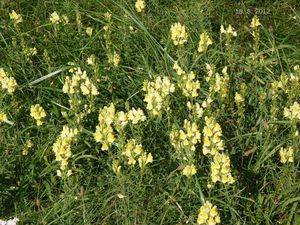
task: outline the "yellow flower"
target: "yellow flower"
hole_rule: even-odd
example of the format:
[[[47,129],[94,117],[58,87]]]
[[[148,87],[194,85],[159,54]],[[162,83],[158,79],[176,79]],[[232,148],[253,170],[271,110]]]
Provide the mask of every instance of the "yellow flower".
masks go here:
[[[108,57],[108,63],[116,67],[119,65],[120,61],[120,55],[115,52],[113,54],[109,54]]]
[[[14,92],[17,86],[17,82],[16,81],[13,77],[9,77],[6,73],[3,68],[0,68],[0,83],[3,89],[6,89],[10,94]]]
[[[240,103],[244,102],[244,99],[241,94],[240,94],[236,92],[235,95],[235,100],[236,104],[240,104]]]
[[[33,144],[31,140],[27,140],[22,152],[22,155],[27,155],[28,154],[28,150],[33,147]]]
[[[203,154],[205,155],[207,154],[216,155],[219,151],[224,149],[224,144],[222,139],[221,141],[222,131],[220,125],[217,123],[213,117],[205,117],[205,122],[206,124],[204,128],[203,129],[204,142],[203,147]]]
[[[135,139],[132,139],[128,140],[126,145],[122,152],[122,155],[127,157],[128,162],[128,165],[133,166],[136,164],[136,160],[138,160],[139,166],[142,170],[144,169],[146,165],[153,162],[153,157],[151,153],[148,153],[148,154],[143,150],[142,145],[138,144],[137,144]]]
[[[182,89],[183,93],[184,96],[189,97],[197,97],[198,95],[198,91],[200,88],[200,82],[197,80],[195,80],[196,76],[194,72],[192,70],[190,73],[186,73],[178,64],[176,61],[173,67],[175,70],[177,74],[179,79],[178,86]]]
[[[261,25],[261,24],[258,17],[255,15],[252,19],[250,27],[253,28],[255,28]]]
[[[289,107],[291,108],[286,108],[285,106],[284,110],[284,116],[290,119],[291,120],[300,120],[300,104],[298,102],[294,102],[292,106]]]
[[[147,104],[147,108],[151,113],[151,114],[155,116],[161,114],[161,110],[164,106],[167,110],[168,109],[165,101],[167,96],[171,93],[175,91],[175,86],[171,82],[168,77],[163,77],[162,79],[159,75],[153,82],[145,81],[144,82],[143,89],[146,93],[144,100]]]
[[[122,111],[121,111],[117,113],[114,121],[115,126],[117,130],[118,131],[124,130],[122,129],[127,125],[128,121],[128,119],[127,114]]]
[[[69,19],[68,19],[67,15],[62,15],[62,20],[64,24],[65,25],[69,23]]]
[[[211,179],[213,183],[217,183],[215,182],[219,181],[225,184],[227,183],[231,184],[234,183],[234,179],[231,174],[230,163],[230,159],[227,155],[218,153],[214,156],[213,162],[211,164]]]
[[[36,120],[37,126],[39,126],[43,124],[42,118],[46,117],[46,113],[44,109],[38,104],[35,105],[32,105],[30,111],[30,115]]]
[[[120,175],[121,173],[121,166],[119,160],[113,160],[112,164],[112,168],[113,172],[117,175]]]
[[[93,28],[91,27],[87,27],[86,30],[86,34],[89,36],[91,36],[93,32]]]
[[[197,223],[200,225],[204,224],[207,225],[215,225],[218,223],[220,223],[220,217],[216,206],[214,206],[208,201],[206,201],[203,206],[200,207],[198,216]]]
[[[188,35],[186,31],[185,26],[180,24],[181,23],[176,23],[172,25],[170,30],[171,32],[171,38],[175,46],[180,45],[182,45],[187,42]]]
[[[7,115],[5,113],[1,112],[0,113],[0,124],[3,122],[7,121],[8,119],[7,120]]]
[[[136,11],[140,13],[141,12],[143,12],[145,8],[145,1],[143,0],[137,0],[135,4]]]
[[[280,156],[280,162],[284,164],[288,162],[294,162],[294,149],[291,147],[290,147],[286,149],[285,149],[282,147],[279,152]]]
[[[209,45],[212,45],[212,41],[207,33],[208,32],[205,32],[200,35],[200,40],[198,50],[199,53],[206,51]]]
[[[128,115],[128,120],[132,122],[132,124],[136,124],[140,122],[142,122],[146,120],[146,116],[145,116],[143,111],[141,110],[143,109],[137,108],[139,109],[132,108],[129,112],[128,110],[127,117]]]
[[[87,60],[87,64],[90,65],[95,65],[96,60],[96,56],[93,54],[89,56]]]
[[[56,161],[59,161],[60,163],[60,170],[63,171],[65,170],[68,164],[68,160],[72,155],[71,149],[71,145],[74,143],[79,132],[77,128],[70,128],[67,126],[63,126],[63,129],[60,134],[58,138],[55,142],[52,147],[52,149],[55,155]]]
[[[185,166],[182,172],[182,174],[188,177],[191,177],[197,173],[197,172],[196,168],[194,164],[190,165]]]
[[[16,25],[17,24],[23,22],[23,19],[21,15],[16,13],[14,10],[10,13],[9,12],[10,19],[14,21]]]
[[[51,23],[58,24],[60,22],[60,18],[56,11],[55,11],[50,15],[50,19],[49,17]]]
[[[99,93],[96,87],[90,80],[87,75],[86,71],[82,71],[81,68],[74,68],[70,71],[74,72],[71,79],[68,75],[65,79],[65,82],[63,88],[63,92],[69,94],[73,94],[78,93],[81,91],[83,95],[98,95]]]
[[[220,29],[221,33],[222,33],[236,37],[237,36],[237,32],[235,30],[231,25],[228,26],[226,30],[225,30],[223,25],[222,24]]]

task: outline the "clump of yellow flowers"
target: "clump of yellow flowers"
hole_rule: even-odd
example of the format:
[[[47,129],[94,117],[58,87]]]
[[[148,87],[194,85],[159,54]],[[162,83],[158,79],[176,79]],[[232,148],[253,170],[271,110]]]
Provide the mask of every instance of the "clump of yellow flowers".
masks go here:
[[[235,28],[230,25],[226,28],[228,29],[225,29],[223,25],[221,25],[220,31],[222,34],[226,34],[227,35],[236,37],[237,35],[237,31],[236,33]]]
[[[58,24],[60,22],[60,18],[57,12],[55,10],[50,16],[49,21],[50,19],[50,22],[54,24]]]
[[[290,106],[290,108],[286,108],[285,106],[284,111],[284,115],[285,117],[290,119],[291,120],[300,120],[300,106],[298,102],[294,102],[293,105]]]
[[[94,137],[95,141],[102,144],[102,145],[101,149],[104,151],[108,150],[110,146],[114,143],[115,139],[113,125],[118,132],[121,132],[128,123],[129,121],[133,124],[137,124],[142,121],[146,120],[146,118],[143,112],[140,108],[137,109],[133,108],[126,113],[122,111],[118,112],[116,112],[115,107],[113,103],[112,103],[108,106],[106,106],[102,109],[100,109],[98,118],[99,122],[99,123],[96,127],[96,132],[95,130]]]
[[[206,201],[203,206],[200,207],[198,216],[197,223],[200,225],[204,224],[205,225],[214,225],[220,223],[220,217],[216,206],[212,205],[209,201]]]
[[[94,96],[99,94],[99,93],[96,87],[90,80],[87,75],[86,71],[82,71],[81,68],[74,68],[69,71],[73,72],[71,79],[68,75],[65,79],[65,82],[63,88],[63,92],[69,94],[81,93],[80,92],[84,95],[92,95]]]
[[[184,96],[193,98],[198,96],[198,91],[200,88],[200,84],[199,80],[195,80],[196,76],[194,72],[192,70],[190,73],[186,73],[178,64],[176,61],[175,64],[174,63],[173,68],[178,76],[178,85],[180,89],[181,87]]]
[[[12,10],[11,14],[10,12],[9,15],[10,19],[13,20],[15,25],[19,23],[23,22],[23,20],[22,15],[16,13],[15,10]]]
[[[60,170],[63,171],[65,170],[68,164],[68,160],[72,155],[71,146],[74,142],[76,140],[76,136],[77,136],[79,132],[77,128],[71,128],[66,125],[62,127],[64,128],[63,129],[58,138],[55,142],[52,147],[52,149],[55,155],[56,159],[56,161],[59,161],[60,163]]]
[[[108,63],[114,66],[115,67],[117,67],[119,64],[121,59],[119,54],[115,52],[108,54]]]
[[[205,32],[200,35],[200,40],[198,48],[198,52],[201,53],[201,52],[205,52],[209,46],[210,45],[212,45],[212,41],[208,34],[206,33],[208,32]]]
[[[256,28],[260,26],[261,24],[258,17],[257,16],[256,14],[252,19],[250,26],[252,28]]]
[[[142,170],[143,170],[147,164],[153,162],[153,157],[151,153],[149,153],[147,154],[143,149],[141,144],[137,144],[135,139],[131,139],[129,140],[128,140],[123,151],[122,150],[122,155],[127,157],[128,162],[127,160],[128,165],[133,166],[135,165],[138,160],[139,166]]]
[[[145,8],[145,1],[143,0],[137,0],[135,4],[136,11],[140,13],[141,12],[143,12]]]
[[[182,171],[182,174],[188,177],[191,177],[197,173],[196,166],[193,164],[189,165],[186,165]]]
[[[0,125],[2,122],[6,122],[8,119],[7,120],[7,115],[3,112],[0,111]]]
[[[147,104],[147,108],[150,112],[151,114],[155,116],[160,114],[161,110],[166,104],[166,98],[169,94],[174,92],[175,88],[174,84],[171,83],[169,78],[165,77],[161,78],[159,75],[153,82],[148,82],[150,81],[145,80],[143,85],[143,89],[146,93],[144,100]]]
[[[108,150],[111,145],[115,140],[115,136],[114,136],[112,124],[114,120],[115,114],[115,107],[113,103],[111,103],[110,106],[106,106],[102,109],[100,109],[98,118],[99,122],[100,123],[96,126],[96,130],[94,134],[94,139],[95,137],[96,142],[100,142],[102,145],[101,149],[104,151]]]
[[[294,149],[292,147],[286,148],[281,147],[280,151],[279,152],[280,158],[280,162],[284,164],[288,162],[294,162]]]
[[[181,25],[181,23],[176,23],[172,25],[170,30],[171,34],[171,38],[175,46],[182,45],[187,42],[188,36],[184,25]]]
[[[46,113],[44,109],[39,105],[41,104],[35,104],[37,105],[32,105],[30,109],[30,115],[36,120],[37,126],[39,126],[43,124],[43,118],[46,117]]]
[[[142,122],[146,120],[146,116],[144,114],[143,110],[139,108],[138,109],[132,108],[132,109],[128,111],[127,115],[128,121],[129,121],[133,124],[139,124],[137,123]]]
[[[196,174],[196,168],[194,164],[194,156],[196,148],[196,144],[200,142],[201,136],[200,131],[199,133],[197,123],[186,120],[184,120],[184,129],[182,130],[177,130],[175,129],[171,131],[170,136],[171,143],[174,148],[175,148],[176,152],[176,158],[177,158],[183,162],[184,166],[184,167],[182,171],[182,174],[190,178],[192,176]]]
[[[218,154],[220,150],[224,150],[224,143],[222,139],[221,141],[222,131],[220,125],[217,123],[213,117],[205,117],[205,122],[206,124],[204,128],[203,129],[203,134],[204,138],[203,143],[203,153],[204,155],[211,154],[209,155],[214,155]]]
[[[197,119],[200,119],[203,115],[204,110],[202,106],[201,107],[199,103],[196,103],[192,104],[189,100],[187,103],[187,107],[192,113],[192,115],[195,115]]]
[[[217,153],[219,154],[214,155],[213,161],[211,164],[211,179],[213,183],[216,183],[218,181],[225,184],[227,183],[231,184],[234,183],[234,179],[231,174],[230,163],[230,159],[228,155]]]
[[[0,68],[0,84],[2,88],[2,89],[6,89],[10,94],[14,92],[17,86],[17,82],[16,81],[13,77],[9,77],[6,72],[5,72],[3,68]]]
[[[50,15],[49,21],[50,20],[51,23],[56,24],[60,24],[58,23],[63,22],[64,25],[65,23],[65,25],[69,23],[69,20],[67,16],[66,15],[62,15],[60,18],[59,14],[55,11]]]
[[[200,132],[198,131],[198,127],[196,123],[194,122],[188,121],[186,118],[184,121],[184,129],[182,130],[173,130],[170,134],[171,143],[174,148],[178,151],[182,150],[183,149],[188,149],[192,151],[195,151],[196,148],[195,145],[200,142],[201,136]]]

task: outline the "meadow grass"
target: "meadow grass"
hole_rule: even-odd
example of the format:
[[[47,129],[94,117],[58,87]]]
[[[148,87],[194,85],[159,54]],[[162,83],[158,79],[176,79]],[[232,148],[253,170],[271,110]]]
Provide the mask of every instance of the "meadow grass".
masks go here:
[[[207,200],[217,207],[222,224],[268,224],[300,224],[299,135],[300,108],[295,107],[295,117],[285,113],[300,97],[299,85],[300,69],[294,66],[300,65],[300,6],[297,0],[273,1],[246,1],[147,0],[145,9],[139,13],[135,7],[135,0],[76,0],[47,1],[37,0],[1,0],[0,5],[0,51],[2,58],[0,65],[8,76],[15,78],[17,85],[12,94],[5,89],[0,73],[0,112],[6,113],[7,119],[0,124],[0,218],[7,219],[16,215],[20,220],[19,224],[196,224],[200,209]],[[231,174],[235,182],[212,182],[211,166],[216,160],[214,156],[204,153],[204,139],[207,134],[203,129],[208,126],[205,117],[212,118],[220,125],[224,149],[217,153],[229,157]],[[152,114],[145,101],[145,81],[153,82],[159,76],[169,78],[176,90],[167,92],[158,116]],[[90,82],[96,87],[98,94],[84,94],[83,88],[74,94],[63,89],[67,76],[72,77],[74,66],[86,72]],[[142,109],[147,119],[134,115],[124,128],[118,129],[115,123],[107,125],[111,112],[98,121],[99,111],[113,102],[116,112],[124,111],[126,115],[133,107]],[[72,137],[64,144],[71,147],[71,156],[66,158],[68,165],[64,170],[53,149],[65,125],[78,130],[79,134]],[[144,152],[154,157],[146,166],[139,166],[137,157],[135,166],[131,166],[124,151],[130,138],[142,145]],[[176,146],[176,131],[183,130],[185,119],[194,122],[201,135],[200,139],[184,148]],[[186,81],[173,67],[176,61],[185,74],[196,73],[192,82],[200,81],[200,88],[196,90],[197,96],[185,95]],[[170,27],[178,22],[185,26],[188,36],[186,44],[176,46],[171,38]],[[114,141],[96,140],[96,127],[112,127]],[[35,118],[31,116],[31,107],[39,103],[46,112],[46,117],[41,119],[43,124],[38,127]],[[205,52],[198,53],[200,35],[206,31],[212,41]],[[283,162],[279,150],[294,148],[293,162]],[[219,33],[222,24],[226,28],[230,24],[235,28],[237,35]],[[258,28],[250,28],[251,20],[256,13],[261,24]],[[8,15],[14,10],[22,16],[23,21],[18,23]],[[183,171],[192,164],[196,167],[196,174],[186,176]],[[56,11],[60,19],[56,24],[48,18]],[[113,162],[120,161],[121,173],[116,172]],[[207,65],[216,65],[210,78]],[[187,101],[195,108],[198,103],[200,108],[188,110]],[[95,62],[88,64],[87,60],[93,53]],[[259,34],[256,40],[252,34],[255,29]],[[110,149],[102,150],[106,141]],[[93,29],[90,36],[87,31],[88,26]],[[29,139],[34,146],[28,148]],[[133,119],[141,119],[135,125]],[[68,17],[68,22],[63,19],[63,15]],[[57,170],[63,174],[58,177]],[[221,71],[227,66],[227,72]]]

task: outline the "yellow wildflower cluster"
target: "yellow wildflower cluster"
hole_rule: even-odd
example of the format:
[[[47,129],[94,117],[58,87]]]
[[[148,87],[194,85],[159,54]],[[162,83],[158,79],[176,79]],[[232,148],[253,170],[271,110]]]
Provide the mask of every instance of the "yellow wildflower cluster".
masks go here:
[[[173,130],[170,134],[171,143],[176,150],[179,151],[183,149],[188,149],[192,151],[195,151],[196,148],[195,145],[200,142],[201,135],[199,131],[198,132],[198,127],[196,123],[195,122],[191,122],[185,119],[184,122],[184,130]]]
[[[0,125],[2,122],[6,122],[8,119],[7,120],[7,115],[3,112],[0,111]]]
[[[93,54],[91,55],[87,58],[87,64],[90,65],[95,65],[96,61],[96,56]]]
[[[79,132],[77,128],[70,128],[66,125],[62,127],[64,128],[63,129],[58,138],[55,142],[52,147],[52,149],[55,155],[56,159],[56,160],[60,162],[60,170],[63,171],[65,170],[68,164],[68,159],[72,156],[71,145],[74,143]]]
[[[225,184],[228,183],[230,184],[234,183],[234,179],[231,174],[230,163],[230,157],[224,154],[216,153],[218,154],[214,155],[213,161],[211,164],[211,178],[212,182],[217,183],[215,182],[219,181]]]
[[[10,94],[14,92],[17,86],[17,82],[16,81],[13,77],[9,77],[6,73],[3,68],[0,68],[0,82],[2,89],[6,89]]]
[[[181,88],[183,92],[183,95],[187,97],[197,97],[198,95],[198,91],[200,88],[200,84],[199,80],[195,80],[196,76],[194,72],[192,70],[190,73],[186,73],[178,64],[176,61],[173,67],[173,68],[176,72],[178,76],[179,80],[178,83],[179,88]]]
[[[256,28],[260,26],[261,24],[258,17],[257,16],[256,14],[252,19],[250,26],[252,28]]]
[[[234,100],[235,98],[235,102],[238,106],[239,105],[244,102],[244,98],[240,93],[236,92],[235,95]]]
[[[173,130],[170,134],[170,138],[172,146],[175,148],[176,152],[176,157],[181,160],[183,160],[184,167],[181,173],[189,178],[190,178],[194,175],[195,175],[197,171],[195,166],[194,163],[194,156],[196,148],[196,144],[200,142],[201,136],[200,132],[198,131],[198,127],[196,123],[194,121],[193,123],[187,120],[184,120],[184,129],[182,130]]]
[[[188,177],[191,177],[197,173],[197,172],[196,168],[194,164],[190,164],[192,165],[186,165],[182,171],[182,174]]]
[[[111,145],[115,140],[115,136],[114,136],[112,124],[114,120],[115,114],[115,107],[113,103],[111,103],[109,107],[106,106],[102,109],[99,112],[98,121],[99,119],[99,125],[96,126],[96,130],[94,134],[94,137],[96,141],[102,143],[102,147],[101,148],[103,151],[108,150]]]
[[[119,65],[120,61],[120,55],[118,53],[114,52],[112,54],[108,54],[108,63],[116,67]]]
[[[237,33],[234,28],[230,25],[228,26],[226,30],[225,29],[223,25],[221,25],[220,31],[223,35],[223,33],[227,35],[236,37],[237,35]]]
[[[153,162],[153,158],[151,153],[149,153],[147,154],[143,149],[141,144],[137,144],[135,139],[132,139],[128,140],[122,153],[122,155],[126,156],[128,160],[128,165],[133,166],[135,165],[138,160],[139,166],[142,169],[144,169],[147,164]]]
[[[143,12],[145,8],[145,1],[143,0],[137,0],[135,4],[136,11],[140,13],[141,12]]]
[[[165,103],[165,99],[169,94],[174,92],[175,88],[174,84],[171,83],[169,78],[165,77],[161,78],[159,75],[153,82],[145,81],[144,82],[143,89],[146,93],[144,100],[147,104],[147,108],[151,113],[153,115],[159,115]]]
[[[212,80],[210,77],[211,82],[209,90],[209,94],[212,95],[214,94],[212,93],[219,93],[221,97],[221,99],[225,99],[227,97],[229,89],[229,76],[227,72],[227,66],[226,66],[222,69],[222,73],[223,75],[218,74],[220,73],[214,73],[215,75]]]
[[[118,132],[122,131],[124,127],[129,123],[127,122],[132,122],[132,124],[136,124],[145,120],[146,118],[142,110],[133,108],[129,111],[126,113],[122,111],[116,112],[115,107],[113,103],[111,103],[110,106],[106,106],[102,109],[100,109],[99,114],[99,118],[98,116],[99,123],[96,127],[96,130],[94,134],[94,139],[95,137],[96,142],[100,142],[102,145],[101,149],[105,151],[106,150],[108,150],[111,145],[115,140],[113,125]]]
[[[286,108],[285,106],[284,111],[284,115],[285,117],[290,119],[291,120],[300,120],[300,104],[298,102],[294,102],[293,105],[290,106],[290,108]]]
[[[33,48],[24,48],[24,50],[23,50],[25,55],[28,59],[32,57],[33,56],[37,55],[37,50],[34,46]]]
[[[57,12],[55,11],[50,15],[50,19],[49,17],[51,23],[58,24],[60,22],[60,18]]]
[[[206,124],[204,128],[203,129],[203,134],[204,138],[203,143],[203,153],[204,155],[211,154],[209,155],[214,155],[218,154],[220,150],[224,150],[224,143],[222,139],[221,141],[222,131],[220,125],[217,123],[213,117],[205,117],[205,122]]]
[[[128,124],[128,117],[126,113],[122,111],[120,111],[116,113],[114,120],[115,127],[118,132],[122,131],[124,127]]]
[[[292,147],[286,148],[288,149],[281,147],[280,152],[279,150],[280,158],[280,162],[284,164],[288,162],[294,162],[294,149]]]
[[[199,43],[198,50],[199,53],[204,52],[206,51],[210,44],[211,46],[212,44],[213,43],[211,39],[207,33],[208,32],[205,32],[200,35],[200,39]]]
[[[132,108],[132,109],[128,111],[127,115],[128,121],[131,121],[133,125],[134,124],[139,124],[137,123],[142,122],[146,120],[146,116],[144,114],[143,110],[139,108],[138,109]]]
[[[51,23],[56,24],[60,24],[58,23],[63,22],[64,24],[68,24],[69,22],[69,20],[67,16],[66,15],[62,15],[61,18],[55,10],[50,16],[49,20],[50,20]]]
[[[83,95],[98,95],[99,93],[96,87],[90,80],[87,75],[86,71],[82,71],[81,68],[74,68],[76,69],[72,69],[73,73],[72,77],[71,79],[68,75],[65,79],[65,82],[63,88],[63,92],[69,94],[73,94],[78,93],[81,91]]]
[[[9,15],[10,19],[14,21],[15,25],[16,24],[23,22],[23,20],[22,15],[16,13],[15,10],[12,10],[11,14],[10,12]]]
[[[187,32],[186,31],[185,26],[180,24],[181,23],[176,23],[172,25],[170,30],[171,34],[171,38],[175,46],[180,45],[182,45],[187,42],[188,36]]]
[[[46,113],[44,109],[39,105],[41,104],[35,104],[37,105],[32,105],[30,109],[30,115],[36,120],[37,126],[39,126],[43,124],[43,118],[46,117]]]
[[[192,104],[189,100],[187,103],[188,110],[189,109],[195,116],[196,114],[196,118],[198,118],[198,119],[202,117],[204,110],[202,106],[201,107],[199,103]]]
[[[216,206],[214,206],[208,201],[206,201],[203,206],[200,207],[198,216],[197,223],[200,225],[204,224],[205,225],[215,225],[219,223],[220,223],[220,217]]]

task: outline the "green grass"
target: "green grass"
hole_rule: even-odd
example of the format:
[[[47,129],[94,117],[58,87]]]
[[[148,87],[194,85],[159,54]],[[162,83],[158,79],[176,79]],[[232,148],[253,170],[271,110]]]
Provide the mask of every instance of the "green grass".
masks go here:
[[[2,0],[0,4],[0,67],[17,80],[18,87],[12,95],[0,89],[0,108],[14,124],[0,123],[0,218],[18,217],[22,224],[197,224],[198,210],[207,199],[218,207],[222,224],[238,224],[243,225],[300,224],[299,136],[293,135],[299,128],[299,121],[292,122],[283,116],[283,109],[300,100],[299,88],[289,93],[279,90],[275,99],[271,89],[272,82],[280,80],[283,73],[289,76],[295,65],[300,64],[300,5],[297,0],[274,1],[245,1],[147,0],[145,13],[137,13],[134,8],[135,1],[115,0],[63,0],[59,1],[25,0],[14,1]],[[170,97],[170,114],[164,112],[161,118],[151,117],[144,101],[145,94],[142,89],[144,80],[152,80],[156,75],[167,76],[176,84],[177,78],[172,66],[177,59],[185,71],[194,71],[201,84],[199,95],[192,102],[201,104],[208,94],[209,84],[204,81],[207,76],[206,63],[215,64],[217,72],[221,73],[224,66],[228,66],[230,84],[227,102],[223,102],[217,94],[210,109],[205,111],[203,118],[196,120],[203,138],[204,116],[214,116],[222,128],[225,152],[231,158],[231,168],[235,183],[227,185],[218,183],[211,189],[206,188],[210,178],[210,165],[212,158],[202,154],[203,139],[196,147],[195,162],[198,173],[189,179],[181,174],[182,162],[175,158],[175,150],[169,141],[172,128],[182,129],[184,119],[194,119],[187,110],[186,103],[189,99],[183,96],[179,87]],[[112,102],[118,111],[126,111],[133,107],[143,109],[147,120],[136,126],[128,125],[125,130],[127,139],[134,138],[143,145],[146,152],[151,152],[154,160],[142,173],[138,166],[131,168],[123,164],[123,173],[119,177],[112,172],[111,163],[122,151],[114,144],[107,152],[101,151],[101,144],[95,142],[93,134],[98,123],[98,110]],[[93,110],[79,125],[74,117],[83,109],[70,109],[69,96],[62,91],[65,77],[70,75],[67,69],[70,61],[87,71],[92,82],[96,84],[99,94],[95,99],[80,96],[83,103],[90,104]],[[56,175],[59,165],[52,150],[53,145],[65,124],[84,128],[72,148],[73,155],[69,160],[69,168],[74,172],[70,177],[62,178]],[[261,22],[258,56],[265,56],[265,62],[261,64],[249,61],[249,55],[252,51],[253,39],[248,28],[255,11]],[[181,48],[174,46],[170,37],[170,26],[176,22],[184,24],[189,35],[188,42]],[[224,36],[220,34],[220,25],[230,25],[236,28],[238,36],[232,39],[233,65],[230,64]],[[47,113],[44,124],[38,127],[30,114],[30,107],[35,104],[41,104]],[[235,92],[240,92],[241,83],[247,84],[244,111],[241,116],[234,101]],[[295,150],[294,163],[280,164],[279,148],[293,146]],[[213,45],[204,53],[198,53],[199,35],[205,31],[213,38]],[[53,11],[69,17],[69,24],[53,26],[48,19]],[[112,51],[118,52],[122,58],[119,66],[113,67],[108,62],[107,55]],[[105,37],[104,26],[108,25],[104,15],[107,11],[112,14],[110,42]],[[15,27],[8,14],[13,10],[22,15],[24,21]],[[37,54],[29,59],[24,53],[24,48],[37,48]],[[30,138],[34,145],[27,155],[21,155],[25,145]],[[89,66],[85,60],[93,53],[96,57],[97,67]],[[88,36],[85,31],[87,27],[93,27],[93,36]],[[272,107],[277,109],[276,118],[272,118]],[[44,76],[55,71],[59,72],[49,78]],[[66,119],[61,112],[69,112]],[[45,79],[35,83],[41,76]],[[129,26],[134,27],[134,32],[130,31]]]

